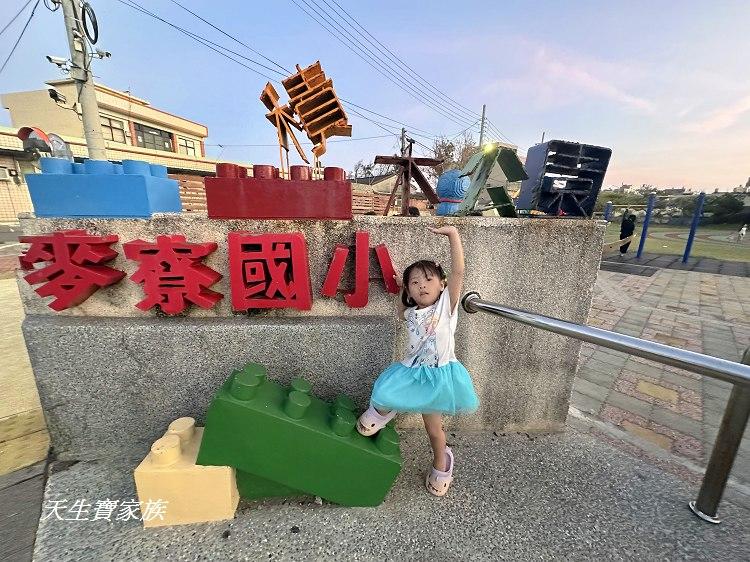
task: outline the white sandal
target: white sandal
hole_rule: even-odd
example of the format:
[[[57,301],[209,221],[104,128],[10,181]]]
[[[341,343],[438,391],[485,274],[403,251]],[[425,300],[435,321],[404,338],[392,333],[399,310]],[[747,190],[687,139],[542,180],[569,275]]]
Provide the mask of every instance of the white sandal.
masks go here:
[[[432,495],[440,497],[444,496],[447,492],[453,479],[452,475],[454,464],[454,459],[453,454],[450,448],[446,446],[447,467],[447,471],[439,471],[432,466],[431,471],[427,474],[425,482],[426,488]]]
[[[375,434],[384,427],[396,416],[397,412],[393,410],[384,415],[379,414],[373,406],[370,406],[359,418],[357,425],[357,431],[364,436],[370,436]]]

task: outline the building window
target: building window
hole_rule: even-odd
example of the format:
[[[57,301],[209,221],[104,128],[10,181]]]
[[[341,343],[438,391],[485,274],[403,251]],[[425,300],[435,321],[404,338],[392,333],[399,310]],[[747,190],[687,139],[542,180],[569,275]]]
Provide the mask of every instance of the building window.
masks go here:
[[[178,136],[178,152],[184,154],[193,156],[197,156],[196,150],[195,141],[179,137]]]
[[[102,133],[105,139],[121,143],[125,143],[125,135],[124,122],[119,120],[101,116],[101,125]]]
[[[138,123],[134,123],[136,134],[136,146],[157,150],[174,152],[171,133]]]

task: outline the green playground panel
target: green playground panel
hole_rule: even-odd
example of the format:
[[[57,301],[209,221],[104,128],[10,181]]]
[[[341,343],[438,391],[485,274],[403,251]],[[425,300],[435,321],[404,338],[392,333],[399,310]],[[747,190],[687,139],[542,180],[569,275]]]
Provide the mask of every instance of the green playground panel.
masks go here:
[[[357,432],[353,400],[341,395],[331,404],[311,395],[311,385],[303,379],[295,379],[289,388],[268,380],[264,366],[250,363],[243,370],[234,372],[218,391],[209,408],[197,464],[228,466],[291,489],[293,495],[306,494],[319,496],[331,502],[349,506],[373,506],[381,503],[400,472],[401,460],[398,434],[390,425],[373,437],[364,437]],[[245,497],[262,498],[250,490],[251,482],[245,482]]]

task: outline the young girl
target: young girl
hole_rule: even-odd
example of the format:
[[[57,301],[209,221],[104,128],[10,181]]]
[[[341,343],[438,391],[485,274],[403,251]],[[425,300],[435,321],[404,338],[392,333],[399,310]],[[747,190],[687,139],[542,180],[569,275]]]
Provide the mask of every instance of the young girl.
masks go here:
[[[357,429],[364,436],[374,435],[381,429],[399,412],[421,412],[434,455],[432,467],[426,477],[426,488],[435,496],[444,496],[453,478],[454,459],[451,449],[446,446],[446,438],[442,426],[442,414],[451,415],[475,411],[479,404],[469,373],[454,355],[454,340],[459,302],[463,283],[464,263],[462,244],[457,229],[451,225],[437,228],[428,228],[432,233],[447,236],[450,242],[451,254],[451,275],[448,280],[441,266],[432,261],[424,260],[413,263],[404,271],[397,317],[407,322],[408,336],[408,351],[404,360],[392,364],[375,380],[370,406],[359,419]]]

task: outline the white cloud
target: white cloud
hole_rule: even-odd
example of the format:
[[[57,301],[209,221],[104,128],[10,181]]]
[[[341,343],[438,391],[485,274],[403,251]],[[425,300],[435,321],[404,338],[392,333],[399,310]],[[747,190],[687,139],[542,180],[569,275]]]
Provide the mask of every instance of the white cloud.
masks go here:
[[[704,118],[683,124],[680,128],[682,131],[694,133],[711,133],[723,130],[735,124],[742,116],[750,111],[750,95],[747,95],[730,104],[715,110],[710,114]]]
[[[496,80],[488,89],[492,93],[510,90],[526,96],[543,109],[595,98],[604,99],[636,112],[652,114],[657,110],[655,104],[646,98],[630,93],[620,84],[631,79],[637,72],[630,64],[609,62],[551,49],[545,46],[527,45],[531,51],[525,66],[525,70],[518,76]]]

